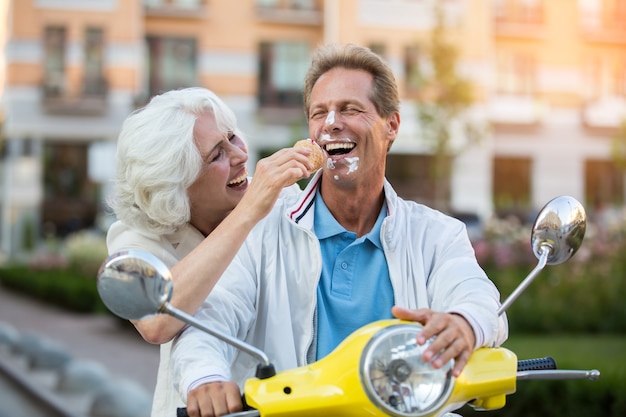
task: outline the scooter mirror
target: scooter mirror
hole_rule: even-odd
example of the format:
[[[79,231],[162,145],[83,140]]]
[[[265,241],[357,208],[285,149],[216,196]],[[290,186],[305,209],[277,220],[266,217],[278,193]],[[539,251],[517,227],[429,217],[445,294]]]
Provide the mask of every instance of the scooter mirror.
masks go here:
[[[534,223],[531,235],[531,242],[533,251],[539,262],[530,274],[522,281],[502,304],[498,311],[498,315],[503,314],[537,276],[540,271],[547,265],[554,265],[562,263],[570,259],[582,244],[586,228],[586,216],[584,208],[580,202],[570,196],[559,196],[548,202],[540,211]]]
[[[150,253],[137,250],[127,250],[112,255],[104,261],[98,272],[97,279],[97,290],[105,306],[115,314],[125,319],[138,320],[162,312],[171,298],[173,289],[170,271],[162,261]]]
[[[130,320],[139,320],[158,313],[167,314],[222,340],[250,355],[259,361],[256,376],[261,379],[275,375],[275,368],[265,353],[257,348],[229,335],[221,333],[208,327],[191,315],[169,304],[174,290],[170,271],[160,259],[148,252],[137,250],[126,250],[110,256],[101,264],[97,277],[97,289],[104,304],[111,312],[122,318]]]
[[[569,196],[559,196],[548,202],[539,213],[533,226],[531,240],[533,251],[536,257],[540,258],[543,252],[548,248],[549,252],[547,259],[547,265],[556,265],[564,262],[571,258],[581,246],[586,230],[586,213],[581,203]]]

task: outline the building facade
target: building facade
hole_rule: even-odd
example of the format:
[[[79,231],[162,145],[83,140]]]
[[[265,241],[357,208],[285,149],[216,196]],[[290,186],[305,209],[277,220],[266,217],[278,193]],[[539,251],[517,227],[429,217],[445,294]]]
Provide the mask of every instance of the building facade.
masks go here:
[[[389,155],[389,178],[404,197],[431,204],[434,193],[430,175],[432,151],[422,140],[411,80],[414,67],[428,67],[427,43],[437,20],[434,11],[437,4],[444,12],[447,38],[459,51],[457,71],[473,82],[476,100],[467,113],[474,121],[491,127],[481,141],[466,148],[462,131],[452,141],[464,150],[451,160],[452,168],[446,210],[473,213],[485,218],[494,214],[527,215],[556,195],[569,194],[590,205],[602,202],[623,204],[624,179],[611,154],[613,138],[626,114],[626,0],[121,0],[0,0],[0,89],[1,151],[0,168],[1,252],[9,255],[27,248],[46,234],[63,237],[79,229],[98,226],[110,188],[116,139],[124,117],[157,93],[174,88],[201,85],[214,90],[235,110],[251,151],[251,171],[256,159],[307,135],[302,109],[302,85],[312,49],[324,42],[351,42],[370,47],[391,64],[399,82],[402,98],[402,130]]]

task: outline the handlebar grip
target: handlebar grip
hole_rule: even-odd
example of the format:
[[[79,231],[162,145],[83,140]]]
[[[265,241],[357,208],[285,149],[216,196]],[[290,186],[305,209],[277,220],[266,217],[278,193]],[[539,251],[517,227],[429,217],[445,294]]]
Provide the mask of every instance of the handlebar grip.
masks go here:
[[[551,357],[546,357],[544,358],[540,358],[523,360],[519,360],[517,368],[518,372],[522,371],[545,370],[553,370],[558,369],[555,360]]]

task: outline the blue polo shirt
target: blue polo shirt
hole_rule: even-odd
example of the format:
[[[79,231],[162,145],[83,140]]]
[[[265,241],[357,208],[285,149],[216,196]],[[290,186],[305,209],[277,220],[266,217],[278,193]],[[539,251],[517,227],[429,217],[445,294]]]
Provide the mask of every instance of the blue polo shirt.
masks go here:
[[[314,230],[319,240],[323,259],[321,277],[317,290],[317,359],[321,359],[328,354],[344,339],[354,331],[366,324],[378,320],[392,317],[390,310],[394,303],[393,291],[390,280],[387,262],[381,245],[380,236],[381,226],[387,211],[385,202],[374,226],[368,234],[357,239],[356,234],[345,229],[335,220],[318,192],[316,196]]]

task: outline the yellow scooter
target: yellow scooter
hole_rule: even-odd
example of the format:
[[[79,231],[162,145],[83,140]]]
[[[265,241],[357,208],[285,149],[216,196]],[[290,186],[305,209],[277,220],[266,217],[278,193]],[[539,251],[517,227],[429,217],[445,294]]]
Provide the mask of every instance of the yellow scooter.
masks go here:
[[[250,410],[229,414],[230,417],[317,416],[360,416],[428,417],[445,415],[467,404],[479,410],[501,409],[506,403],[506,396],[515,392],[517,379],[599,379],[599,371],[557,370],[553,360],[548,358],[519,361],[514,353],[504,348],[482,348],[475,351],[459,378],[452,377],[452,361],[440,369],[434,369],[430,363],[422,361],[422,354],[428,344],[421,346],[415,342],[422,328],[421,324],[398,320],[381,320],[360,328],[342,342],[331,354],[313,364],[277,373],[266,354],[260,350],[239,340],[212,330],[191,316],[173,307],[169,302],[173,290],[170,272],[161,261],[149,253],[135,250],[129,250],[111,256],[102,265],[98,274],[97,288],[104,303],[114,314],[126,319],[140,319],[156,313],[169,314],[218,338],[257,358],[259,363],[256,376],[244,383],[244,399]],[[546,265],[556,265],[568,260],[580,248],[586,229],[586,214],[581,204],[571,197],[563,196],[551,200],[539,213],[532,230],[531,245],[539,263],[503,303],[498,313],[505,311]],[[186,415],[186,409],[178,409],[179,416]]]

